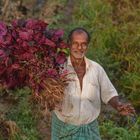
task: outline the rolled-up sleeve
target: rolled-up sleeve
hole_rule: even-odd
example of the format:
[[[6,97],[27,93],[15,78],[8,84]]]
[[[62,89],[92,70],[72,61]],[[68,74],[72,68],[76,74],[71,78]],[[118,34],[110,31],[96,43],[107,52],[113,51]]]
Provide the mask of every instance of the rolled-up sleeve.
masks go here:
[[[116,90],[108,77],[106,73],[102,67],[100,67],[99,76],[99,82],[100,86],[101,98],[104,103],[107,104],[112,97],[117,96],[118,96],[118,94]]]

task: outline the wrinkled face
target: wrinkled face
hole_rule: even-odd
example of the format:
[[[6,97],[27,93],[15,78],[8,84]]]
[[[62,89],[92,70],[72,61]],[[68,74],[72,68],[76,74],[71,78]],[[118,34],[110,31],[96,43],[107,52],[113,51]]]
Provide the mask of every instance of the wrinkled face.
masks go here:
[[[87,52],[88,45],[87,38],[87,34],[83,32],[82,33],[74,32],[72,36],[70,47],[70,56],[71,54],[74,58],[79,59],[83,58],[84,57],[86,52]]]

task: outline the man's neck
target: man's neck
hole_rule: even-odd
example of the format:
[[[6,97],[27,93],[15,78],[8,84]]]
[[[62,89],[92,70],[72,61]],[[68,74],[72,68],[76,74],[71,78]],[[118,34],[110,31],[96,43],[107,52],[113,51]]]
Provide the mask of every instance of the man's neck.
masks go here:
[[[81,63],[84,59],[84,57],[80,58],[75,58],[74,56],[70,55],[71,62],[75,64],[77,64]]]

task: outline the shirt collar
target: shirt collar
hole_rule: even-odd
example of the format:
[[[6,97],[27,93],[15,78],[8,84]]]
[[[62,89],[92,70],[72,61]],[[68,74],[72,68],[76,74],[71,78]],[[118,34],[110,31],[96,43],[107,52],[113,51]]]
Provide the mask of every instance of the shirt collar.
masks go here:
[[[89,59],[86,57],[84,57],[84,58],[86,65],[86,70],[89,68],[90,64]],[[70,56],[68,56],[67,63],[67,65],[73,67],[71,61]]]

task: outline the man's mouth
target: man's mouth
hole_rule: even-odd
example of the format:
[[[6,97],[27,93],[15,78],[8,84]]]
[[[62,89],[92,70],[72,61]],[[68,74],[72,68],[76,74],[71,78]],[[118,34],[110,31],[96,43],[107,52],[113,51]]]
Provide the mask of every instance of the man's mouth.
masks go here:
[[[79,54],[83,54],[85,52],[81,51],[75,51],[75,53]]]

